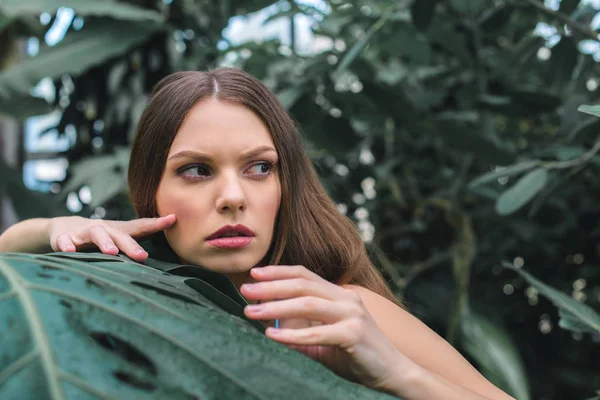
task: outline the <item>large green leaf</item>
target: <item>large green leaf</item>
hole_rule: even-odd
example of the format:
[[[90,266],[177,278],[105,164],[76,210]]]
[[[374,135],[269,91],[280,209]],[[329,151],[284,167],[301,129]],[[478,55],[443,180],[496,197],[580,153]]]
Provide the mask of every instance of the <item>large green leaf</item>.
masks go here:
[[[547,285],[527,272],[516,268],[511,264],[504,262],[504,266],[517,272],[542,295],[552,302],[555,306],[559,308],[559,315],[560,317],[559,326],[565,329],[576,332],[595,332],[600,333],[600,315],[589,306],[578,302],[565,294]]]
[[[224,311],[220,306],[223,294],[215,290],[210,275],[205,278],[173,275],[149,262],[138,264],[123,256],[110,256],[94,253],[55,253],[47,255],[5,253],[0,256],[0,352],[0,399],[92,399],[236,399],[393,399],[390,396],[344,380],[317,362],[267,338],[247,320]],[[243,299],[230,299],[241,315]]]
[[[0,73],[0,98],[8,99],[12,93],[27,94],[44,77],[54,78],[63,74],[70,74],[76,76],[92,67],[102,63],[110,58],[121,55],[140,43],[148,39],[150,35],[162,29],[162,25],[152,22],[139,22],[135,24],[109,20],[91,20],[86,22],[85,26],[79,31],[70,32],[56,47],[42,49],[37,56],[23,60]]]
[[[548,180],[548,171],[544,168],[537,168],[521,178],[517,183],[503,193],[498,199],[496,203],[496,211],[501,215],[509,215],[518,210],[530,201],[546,184]]]
[[[483,375],[501,389],[520,400],[527,400],[531,398],[529,388],[528,380],[524,365],[516,346],[505,329],[485,317],[471,310],[467,310],[465,314],[461,316],[460,328],[461,332],[461,345],[469,356],[476,361]]]
[[[123,1],[107,0],[29,0],[25,1],[19,0],[2,0],[1,7],[7,14],[15,16],[31,14],[39,14],[44,12],[54,14],[58,8],[62,7],[71,8],[78,14],[82,16],[106,16],[116,19],[132,21],[141,21],[145,20],[162,21],[162,16],[157,12],[149,9],[145,9]]]

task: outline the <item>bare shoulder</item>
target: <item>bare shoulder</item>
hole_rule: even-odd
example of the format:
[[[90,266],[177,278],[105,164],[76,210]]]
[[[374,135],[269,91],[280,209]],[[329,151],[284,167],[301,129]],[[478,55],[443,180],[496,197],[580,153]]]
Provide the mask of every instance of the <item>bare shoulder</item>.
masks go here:
[[[379,327],[394,346],[422,367],[443,377],[467,389],[491,398],[506,399],[511,398],[487,380],[455,349],[445,340],[414,316],[387,299],[365,288],[354,285],[343,285],[344,288],[351,290],[360,295],[363,303]]]

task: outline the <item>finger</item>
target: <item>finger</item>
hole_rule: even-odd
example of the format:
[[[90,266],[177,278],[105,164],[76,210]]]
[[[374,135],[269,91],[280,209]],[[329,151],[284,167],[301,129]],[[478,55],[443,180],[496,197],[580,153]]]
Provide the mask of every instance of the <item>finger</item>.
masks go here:
[[[129,257],[136,261],[144,261],[148,257],[148,253],[138,244],[138,242],[128,235],[119,231],[113,230],[115,231],[108,231],[119,249],[125,254]]]
[[[250,270],[252,276],[257,280],[264,281],[297,278],[304,278],[310,280],[326,282],[326,280],[313,272],[308,270],[306,267],[299,265],[290,266],[286,265],[276,265],[274,266],[255,267]]]
[[[335,323],[349,316],[349,309],[342,304],[323,299],[318,297],[307,296],[297,298],[265,303],[248,305],[244,309],[245,315],[251,319],[267,320],[297,318],[320,321],[326,323]]]
[[[303,296],[313,296],[331,300],[350,298],[349,297],[347,290],[339,286],[324,280],[318,281],[313,281],[302,278],[287,279],[244,284],[240,287],[240,291],[247,299],[256,300],[268,300],[285,299]]]
[[[268,327],[265,332],[266,336],[281,343],[307,346],[311,345],[338,346],[345,349],[355,345],[358,341],[357,334],[344,324],[340,322],[332,325],[322,325],[301,329],[277,329],[272,327]]]
[[[76,248],[73,242],[71,237],[68,233],[64,232],[64,233],[59,234],[56,239],[56,250],[64,252],[75,252]]]
[[[169,228],[176,222],[176,218],[175,214],[170,214],[166,216],[157,218],[142,218],[129,221],[112,221],[110,225],[114,225],[114,228],[118,229],[126,233],[133,238],[140,238],[151,235]]]
[[[102,253],[113,255],[118,254],[119,250],[105,228],[99,225],[95,225],[97,226],[92,226],[89,230],[90,238],[93,243],[96,244]]]

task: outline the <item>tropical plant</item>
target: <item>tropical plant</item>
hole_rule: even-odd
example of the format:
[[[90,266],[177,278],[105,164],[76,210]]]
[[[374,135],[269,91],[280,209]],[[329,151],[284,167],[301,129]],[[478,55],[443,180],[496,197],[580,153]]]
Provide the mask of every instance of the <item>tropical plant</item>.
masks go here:
[[[178,69],[204,69],[225,64],[240,67],[259,77],[276,92],[298,122],[326,186],[343,211],[355,219],[378,266],[414,313],[459,349],[490,379],[517,398],[590,398],[600,386],[597,368],[599,333],[594,331],[573,332],[557,328],[561,317],[553,298],[528,276],[536,276],[547,285],[596,310],[600,305],[600,212],[597,151],[600,122],[588,113],[598,101],[598,38],[594,18],[598,12],[589,1],[569,0],[542,3],[538,0],[393,0],[327,1],[316,7],[299,2],[237,1],[220,2],[200,1],[165,2],[72,0],[59,3],[74,9],[76,14],[63,41],[54,46],[42,46],[41,52],[0,72],[0,98],[11,98],[10,103],[0,101],[0,111],[28,116],[36,103],[28,92],[41,79],[51,74],[55,90],[52,106],[61,113],[57,132],[75,134],[74,144],[65,154],[71,165],[66,179],[49,198],[63,206],[65,198],[77,196],[82,185],[92,188],[92,206],[84,204],[80,214],[118,218],[133,218],[125,196],[115,195],[124,189],[124,156],[147,93],[159,78]],[[0,31],[6,37],[41,37],[53,24],[57,3],[36,0],[27,8],[13,0],[3,1]],[[221,31],[231,18],[272,4],[268,24],[289,21],[289,40],[272,39],[229,44]],[[310,18],[313,49],[302,48],[298,26]],[[41,10],[50,14],[50,22],[42,27],[36,22]],[[43,209],[22,207],[22,217],[43,213]],[[516,274],[501,265],[504,260],[529,275]],[[110,171],[111,178],[89,174],[91,168]],[[16,204],[25,204],[26,191],[14,195]]]
[[[291,399],[389,399],[396,398],[341,378],[317,362],[266,337],[261,323],[245,319],[243,312],[245,301],[230,282],[218,274],[148,258],[142,265],[124,256],[109,256],[98,253],[54,253],[43,255],[5,253],[0,256],[0,313],[3,323],[0,327],[0,398],[5,399],[80,399],[84,398],[189,399],[269,399],[285,397]]]

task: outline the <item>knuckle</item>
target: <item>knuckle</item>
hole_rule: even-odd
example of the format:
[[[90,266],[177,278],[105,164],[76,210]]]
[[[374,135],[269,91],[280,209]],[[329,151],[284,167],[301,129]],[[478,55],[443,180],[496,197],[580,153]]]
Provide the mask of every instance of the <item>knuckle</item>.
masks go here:
[[[106,230],[105,226],[102,223],[98,222],[94,222],[94,223],[90,225],[88,229],[90,233],[100,233]]]
[[[307,289],[307,285],[305,281],[302,279],[294,279],[293,284],[293,289],[296,294],[299,294],[303,292]]]
[[[347,321],[347,328],[344,333],[347,340],[352,343],[356,343],[360,341],[364,333],[364,323],[363,319],[359,318],[352,318]]]
[[[361,319],[361,320],[366,318],[367,314],[365,309],[361,304],[353,302],[349,302],[351,303],[347,303],[347,306],[349,314],[356,318]]]
[[[307,297],[302,298],[301,305],[303,308],[310,309],[316,308],[318,306],[319,302],[317,298],[311,296],[307,296]]]
[[[307,270],[304,266],[300,265],[295,265],[294,267],[293,265],[294,272],[295,272],[301,275],[304,274],[305,270],[306,272]]]

